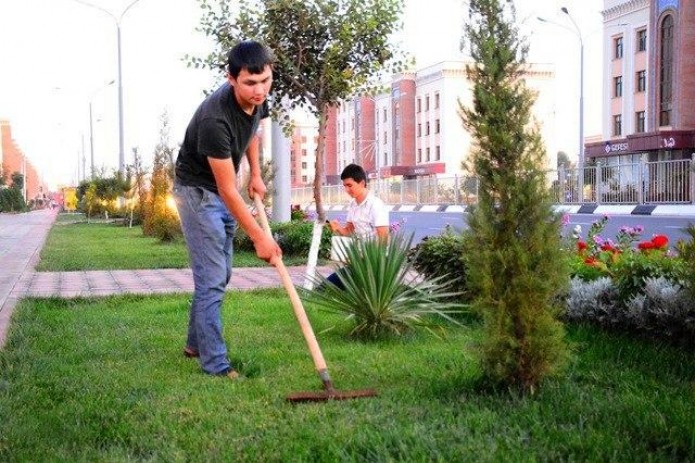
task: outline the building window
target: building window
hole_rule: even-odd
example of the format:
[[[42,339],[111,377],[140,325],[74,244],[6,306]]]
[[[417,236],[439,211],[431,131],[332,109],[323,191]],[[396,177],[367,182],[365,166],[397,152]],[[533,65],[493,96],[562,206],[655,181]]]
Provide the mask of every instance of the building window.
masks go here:
[[[428,148],[430,147],[426,148],[426,162],[429,162],[430,160],[430,148]]]
[[[302,157],[306,157],[307,155],[307,151],[306,149],[302,149]]]
[[[614,115],[613,118],[613,136],[620,136],[622,133],[622,116],[620,115]]]
[[[302,177],[302,183],[307,183],[307,176],[305,175],[303,176]]]
[[[646,91],[646,70],[642,70],[637,72],[636,77],[636,86],[637,92],[642,92]]]
[[[383,137],[383,141],[384,139],[383,144],[385,144],[385,146],[388,142],[387,132],[385,130]]]
[[[435,156],[435,160],[440,162],[441,156],[440,146],[438,144],[436,147]]]
[[[616,76],[618,77],[614,77],[614,97],[617,98],[622,97],[622,92],[623,88],[622,81],[622,76]]]
[[[636,134],[637,133],[641,133],[645,132],[645,111],[638,111],[639,112],[636,112],[635,129]]]
[[[426,121],[425,135],[430,135],[430,125],[429,120],[427,123]]]
[[[419,123],[418,122],[417,129],[417,136],[420,137],[421,137],[421,125],[423,124]]]
[[[421,99],[419,96],[417,99],[417,112],[420,113],[421,111]]]
[[[440,106],[440,96],[438,92],[436,93],[435,94],[435,109],[438,109]]]
[[[642,29],[638,31],[637,32],[637,51],[640,52],[646,51],[647,47],[647,33],[646,29]]]
[[[307,167],[307,163],[306,162],[302,162],[301,164],[301,168],[304,169],[308,168]]]
[[[422,149],[418,149],[418,153],[417,162],[420,163],[422,162]]]
[[[440,119],[436,119],[435,124],[435,133],[440,133]]]
[[[430,98],[428,94],[425,99],[425,111],[429,111],[430,107]]]
[[[665,16],[662,22],[660,30],[661,34],[660,49],[660,67],[659,72],[660,80],[659,85],[660,95],[659,99],[660,107],[660,111],[659,122],[660,126],[671,126],[672,92],[673,49],[674,25],[673,16],[669,14]]]
[[[387,111],[384,107],[383,112],[383,121],[386,122],[387,120]]]
[[[617,59],[621,59],[623,56],[623,37],[621,36],[614,39],[614,58]]]

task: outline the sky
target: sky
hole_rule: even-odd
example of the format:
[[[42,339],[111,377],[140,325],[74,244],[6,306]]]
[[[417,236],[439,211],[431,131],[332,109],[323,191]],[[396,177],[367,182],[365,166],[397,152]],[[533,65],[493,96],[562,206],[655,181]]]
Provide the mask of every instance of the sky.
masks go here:
[[[0,119],[10,120],[13,138],[50,187],[74,182],[84,156],[90,170],[90,104],[92,109],[92,136],[95,166],[112,172],[118,165],[117,20],[105,13],[72,0],[0,0]],[[214,87],[217,77],[212,71],[187,68],[183,55],[203,56],[213,49],[213,43],[198,30],[201,10],[197,0],[138,0],[120,20],[122,64],[125,162],[132,163],[132,148],[137,147],[146,165],[150,165],[159,136],[162,114],[167,113],[170,125],[170,141],[174,146],[181,142],[188,121],[203,97],[203,91]],[[560,7],[566,6],[581,29],[585,50],[585,136],[601,133],[601,0],[516,0],[517,18],[530,43],[529,61],[553,64],[556,76],[556,147],[575,157],[578,145],[579,83],[579,41],[567,16],[560,12]],[[404,28],[395,40],[416,59],[418,68],[446,60],[464,58],[459,49],[466,8],[466,0],[405,0]],[[117,18],[133,0],[85,0],[106,10]],[[560,26],[539,22],[537,15],[555,22]]]

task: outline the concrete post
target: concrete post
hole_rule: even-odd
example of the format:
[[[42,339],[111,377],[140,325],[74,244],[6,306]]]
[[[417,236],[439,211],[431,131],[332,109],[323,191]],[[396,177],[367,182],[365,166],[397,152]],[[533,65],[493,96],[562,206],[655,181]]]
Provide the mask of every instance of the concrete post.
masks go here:
[[[271,127],[266,127],[265,132],[270,132],[270,137],[264,135],[264,142],[267,138],[271,139],[270,150],[263,150],[267,153],[272,151],[272,159],[275,170],[273,203],[272,216],[274,221],[279,222],[289,222],[290,218],[291,178],[290,180],[291,168],[291,156],[290,154],[291,144],[283,132],[278,122],[272,120]]]

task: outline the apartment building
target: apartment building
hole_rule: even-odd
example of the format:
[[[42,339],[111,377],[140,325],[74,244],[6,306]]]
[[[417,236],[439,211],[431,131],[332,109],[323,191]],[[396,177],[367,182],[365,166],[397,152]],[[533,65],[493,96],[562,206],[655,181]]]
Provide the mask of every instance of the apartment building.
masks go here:
[[[11,176],[15,173],[25,174],[25,184],[27,201],[43,197],[44,193],[48,193],[47,188],[43,185],[37,172],[30,160],[26,159],[25,155],[21,149],[12,137],[11,125],[9,120],[0,120],[0,160],[7,185],[11,184]]]
[[[602,140],[585,144],[586,160],[609,165],[690,159],[695,151],[695,30],[692,26],[695,22],[695,0],[605,0],[604,5],[604,72]]]
[[[344,166],[352,162],[361,163],[372,178],[438,176],[466,173],[462,163],[467,159],[471,145],[471,136],[464,127],[459,112],[459,103],[470,106],[472,102],[472,85],[467,77],[465,61],[446,61],[411,72],[398,75],[393,78],[388,92],[374,96],[359,96],[341,103],[332,114],[336,123],[327,133],[326,165],[327,169],[327,183],[336,183]],[[555,168],[557,151],[553,140],[555,115],[554,106],[554,74],[549,66],[534,64],[528,67],[525,77],[527,85],[537,93],[537,99],[533,109],[533,117],[538,122],[548,153],[548,168]]]
[[[318,140],[318,128],[315,120],[308,118],[294,119],[294,126],[291,141],[291,170],[290,174],[291,182],[291,187],[297,187],[306,186],[312,184],[315,176],[316,149]]]

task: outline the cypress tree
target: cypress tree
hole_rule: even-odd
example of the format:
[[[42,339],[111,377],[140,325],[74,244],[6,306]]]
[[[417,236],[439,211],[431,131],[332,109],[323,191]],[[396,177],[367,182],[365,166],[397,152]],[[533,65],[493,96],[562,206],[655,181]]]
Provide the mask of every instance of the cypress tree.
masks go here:
[[[525,393],[533,393],[544,377],[556,371],[568,356],[563,325],[558,321],[557,294],[569,281],[566,261],[561,246],[560,216],[553,212],[550,192],[543,167],[546,155],[538,127],[532,122],[531,110],[536,96],[524,83],[525,60],[529,48],[514,25],[515,10],[512,0],[470,0],[470,20],[465,28],[473,63],[466,68],[473,85],[473,100],[471,109],[460,104],[461,116],[474,141],[466,167],[478,176],[480,183],[478,205],[470,215],[466,249],[471,250],[465,255],[469,276],[469,284],[477,295],[475,305],[483,316],[485,335],[478,351],[485,376],[495,383],[514,387]]]

